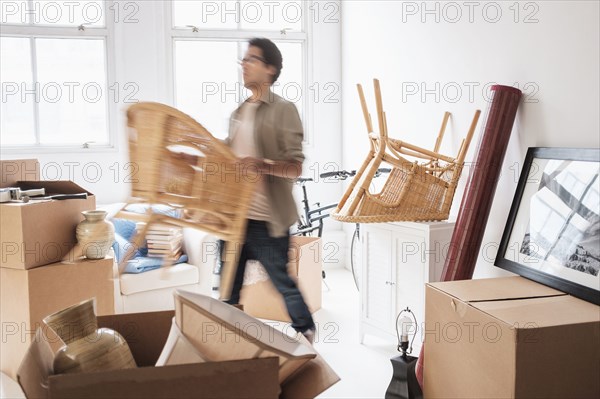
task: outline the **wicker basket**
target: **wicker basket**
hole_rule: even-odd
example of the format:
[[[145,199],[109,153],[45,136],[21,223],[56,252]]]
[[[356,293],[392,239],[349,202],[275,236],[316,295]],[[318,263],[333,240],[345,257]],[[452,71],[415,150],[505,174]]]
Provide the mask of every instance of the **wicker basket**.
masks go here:
[[[119,212],[116,217],[133,219],[146,222],[144,229],[135,237],[133,249],[138,247],[150,226],[156,223],[164,223],[204,230],[226,241],[223,269],[221,275],[221,299],[229,299],[240,250],[245,234],[247,212],[255,187],[256,178],[244,178],[237,158],[228,147],[209,133],[203,126],[187,115],[171,107],[156,103],[139,103],[130,107],[127,112],[128,124],[130,131],[129,143],[130,161],[133,168],[131,176],[132,195],[126,206],[132,203],[163,204],[178,210],[182,218],[156,213],[148,206],[148,212],[142,215],[124,211]],[[122,271],[134,250],[130,250],[118,267]],[[165,259],[164,264],[168,264],[169,260]]]
[[[357,85],[362,108],[368,131],[371,150],[332,215],[336,219],[343,222],[362,223],[372,223],[402,221],[434,221],[447,220],[455,191],[464,165],[464,160],[480,114],[477,109],[468,133],[455,158],[438,153],[450,113],[445,113],[440,131],[433,151],[428,150],[388,137],[386,119],[383,110],[379,81],[375,78],[374,83],[380,135],[374,134],[362,87]],[[392,169],[381,191],[377,193],[370,192],[373,177],[382,164],[389,164]]]

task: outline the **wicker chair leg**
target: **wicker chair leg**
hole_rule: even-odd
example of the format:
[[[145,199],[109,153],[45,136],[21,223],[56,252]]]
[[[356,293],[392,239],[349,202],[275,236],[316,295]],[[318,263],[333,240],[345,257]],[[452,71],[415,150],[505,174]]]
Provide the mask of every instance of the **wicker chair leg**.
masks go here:
[[[353,191],[357,183],[360,179],[374,155],[372,150],[368,155],[366,160],[363,163],[353,179],[352,180],[348,188],[339,202],[335,212],[339,212],[344,206],[350,195]]]
[[[135,253],[136,250],[140,248],[148,230],[150,226],[156,222],[153,216],[150,216],[150,218],[145,224],[144,228],[140,231],[135,234],[133,238],[131,245],[128,245],[125,253],[122,259],[118,265],[119,274],[122,274],[128,262],[132,257]]]
[[[382,157],[378,156],[370,160],[368,169],[366,173],[366,178],[361,179],[361,183],[353,200],[348,209],[348,214],[354,214],[355,211],[358,205],[363,199],[364,196],[369,192],[372,179],[382,162]]]
[[[443,138],[447,124],[448,121],[452,113],[445,111],[442,123],[433,151],[437,153],[439,151]]]
[[[243,237],[225,242],[225,247],[223,253],[223,265],[220,278],[220,299],[225,301],[230,299],[234,281],[235,279],[239,258],[240,257],[242,241]]]

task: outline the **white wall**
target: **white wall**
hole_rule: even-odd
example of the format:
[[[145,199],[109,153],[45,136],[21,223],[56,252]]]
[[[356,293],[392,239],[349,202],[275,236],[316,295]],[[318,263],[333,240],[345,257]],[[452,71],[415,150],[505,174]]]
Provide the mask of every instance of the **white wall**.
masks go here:
[[[458,149],[457,145],[466,132],[475,109],[486,110],[489,84],[495,83],[518,86],[525,94],[517,115],[482,244],[474,277],[490,277],[508,274],[492,265],[515,191],[520,167],[528,146],[570,147],[600,147],[599,54],[599,3],[586,1],[496,2],[462,2],[342,1],[343,166],[357,167],[366,153],[365,129],[354,84],[362,82],[375,121],[372,78],[380,78],[390,136],[427,148],[433,147],[443,112],[447,110],[453,113],[442,151],[453,155]],[[466,161],[472,162],[484,119],[479,124]],[[465,182],[464,178],[454,200],[451,218],[456,218]]]

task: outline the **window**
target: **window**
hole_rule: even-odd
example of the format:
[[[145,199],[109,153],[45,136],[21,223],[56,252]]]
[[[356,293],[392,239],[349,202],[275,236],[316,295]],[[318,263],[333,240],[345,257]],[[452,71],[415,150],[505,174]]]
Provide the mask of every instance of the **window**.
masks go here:
[[[16,1],[0,0],[2,29],[0,40],[1,87],[0,124],[1,129],[0,144],[3,148],[86,147],[91,143],[107,146],[111,144],[109,123],[111,88],[108,83],[112,57],[108,51],[110,31],[107,25],[113,18],[106,18],[106,3],[102,1]]]
[[[296,105],[304,122],[306,131],[307,72],[308,36],[305,29],[306,22],[307,1],[188,1],[172,1],[167,14],[173,18],[169,31],[173,61],[173,97],[175,106],[195,119],[216,137],[226,138],[230,114],[250,93],[244,86],[238,61],[246,51],[248,38],[265,36],[275,42],[282,53],[284,62],[280,77],[273,87],[273,91]]]

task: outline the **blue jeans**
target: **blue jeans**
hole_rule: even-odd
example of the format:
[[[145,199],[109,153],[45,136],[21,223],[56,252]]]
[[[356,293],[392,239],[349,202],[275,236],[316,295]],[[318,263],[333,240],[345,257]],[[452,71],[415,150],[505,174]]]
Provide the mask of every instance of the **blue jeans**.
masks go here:
[[[246,263],[249,260],[257,260],[263,265],[275,287],[282,294],[289,315],[292,320],[292,326],[296,331],[303,332],[316,327],[306,304],[295,282],[290,277],[287,272],[289,241],[289,234],[283,237],[270,237],[265,221],[248,220],[245,242],[242,248],[230,299],[226,302],[230,304],[238,304],[242,287]],[[222,252],[225,245],[221,245]]]

